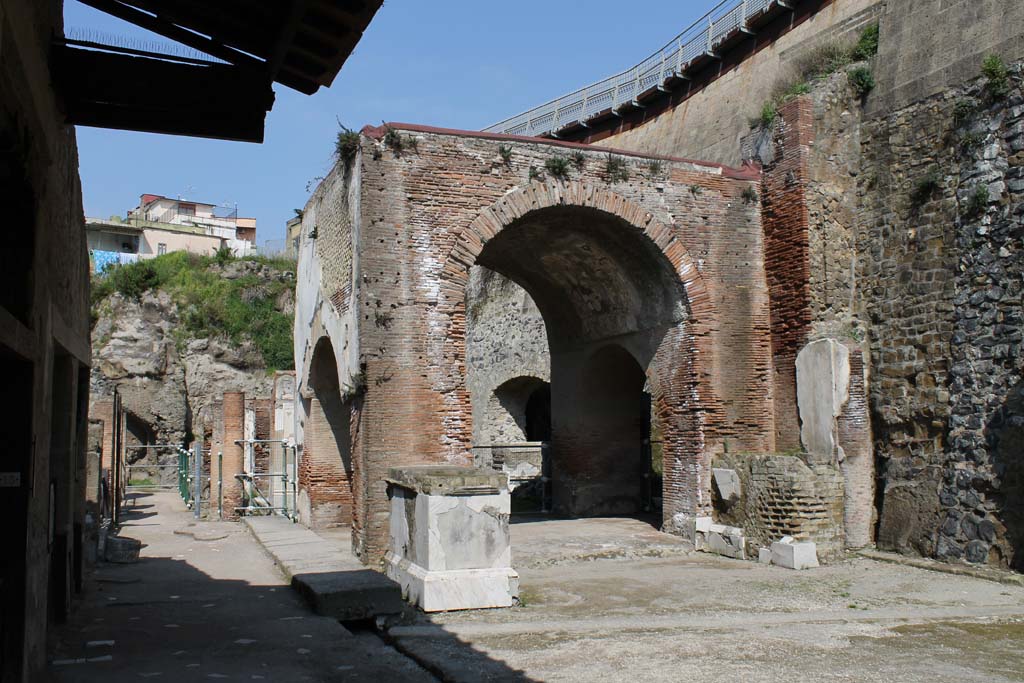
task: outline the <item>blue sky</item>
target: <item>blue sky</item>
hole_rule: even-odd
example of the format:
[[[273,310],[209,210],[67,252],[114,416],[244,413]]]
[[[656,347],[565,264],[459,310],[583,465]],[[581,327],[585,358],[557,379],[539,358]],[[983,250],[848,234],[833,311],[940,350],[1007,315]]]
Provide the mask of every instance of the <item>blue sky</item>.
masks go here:
[[[85,210],[91,216],[123,215],[144,192],[238,206],[240,215],[257,217],[259,242],[283,238],[285,221],[307,201],[306,183],[329,170],[337,120],[352,128],[397,121],[476,130],[635,64],[713,7],[718,0],[636,0],[625,7],[620,0],[592,0],[584,3],[549,0],[521,0],[509,5],[478,0],[386,0],[331,88],[309,97],[275,84],[276,102],[267,119],[265,142],[261,145],[79,127],[78,135]],[[72,0],[65,1],[65,27],[150,39],[153,35]]]

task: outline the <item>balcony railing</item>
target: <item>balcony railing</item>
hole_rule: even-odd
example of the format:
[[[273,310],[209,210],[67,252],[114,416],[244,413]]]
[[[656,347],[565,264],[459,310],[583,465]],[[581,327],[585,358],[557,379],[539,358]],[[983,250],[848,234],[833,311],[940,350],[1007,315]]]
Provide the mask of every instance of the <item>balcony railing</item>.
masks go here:
[[[485,132],[527,136],[540,136],[556,132],[573,124],[583,124],[602,113],[615,112],[626,105],[637,105],[638,96],[653,88],[664,88],[666,83],[674,79],[686,80],[688,70],[704,58],[717,58],[716,48],[739,33],[751,33],[750,26],[774,8],[791,8],[798,0],[724,0],[707,14],[682,32],[666,45],[632,68],[486,128]]]

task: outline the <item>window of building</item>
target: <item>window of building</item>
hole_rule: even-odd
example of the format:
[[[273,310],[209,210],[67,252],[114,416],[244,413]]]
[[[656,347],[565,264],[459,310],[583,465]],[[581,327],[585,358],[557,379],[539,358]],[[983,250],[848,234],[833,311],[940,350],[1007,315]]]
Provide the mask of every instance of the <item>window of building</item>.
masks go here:
[[[158,255],[162,255],[167,253],[167,245],[164,243],[158,243],[157,249],[157,253]]]
[[[196,208],[195,204],[189,204],[179,203],[178,208],[178,214],[185,216],[196,216]]]

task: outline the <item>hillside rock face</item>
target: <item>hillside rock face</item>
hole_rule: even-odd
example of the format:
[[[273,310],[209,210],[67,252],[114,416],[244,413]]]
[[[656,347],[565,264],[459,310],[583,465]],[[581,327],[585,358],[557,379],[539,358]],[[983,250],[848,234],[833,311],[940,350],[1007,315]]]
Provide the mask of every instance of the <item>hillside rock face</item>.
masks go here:
[[[176,332],[179,328],[179,308],[167,292],[158,289],[144,292],[138,301],[114,293],[96,306],[96,320],[92,332],[93,364],[90,389],[94,396],[111,395],[116,388],[129,415],[129,443],[146,440],[152,443],[184,444],[190,439],[194,417],[206,412],[208,406],[225,391],[242,391],[251,396],[270,396],[273,381],[258,347],[250,340],[238,343],[222,338],[189,338]],[[279,308],[293,308],[292,292],[285,292],[278,303]],[[148,461],[141,451],[132,461]],[[238,267],[222,274],[229,279]],[[160,453],[161,462],[169,455]]]

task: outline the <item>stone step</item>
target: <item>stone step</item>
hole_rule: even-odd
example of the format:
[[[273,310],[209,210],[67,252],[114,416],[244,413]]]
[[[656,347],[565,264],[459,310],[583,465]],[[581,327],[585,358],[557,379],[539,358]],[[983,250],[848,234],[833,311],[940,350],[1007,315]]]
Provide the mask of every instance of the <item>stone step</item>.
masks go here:
[[[294,588],[308,603],[316,613],[343,621],[360,620],[401,613],[405,607],[400,586],[383,574],[366,567],[346,548],[282,517],[243,517],[243,522],[257,540],[274,560]]]

